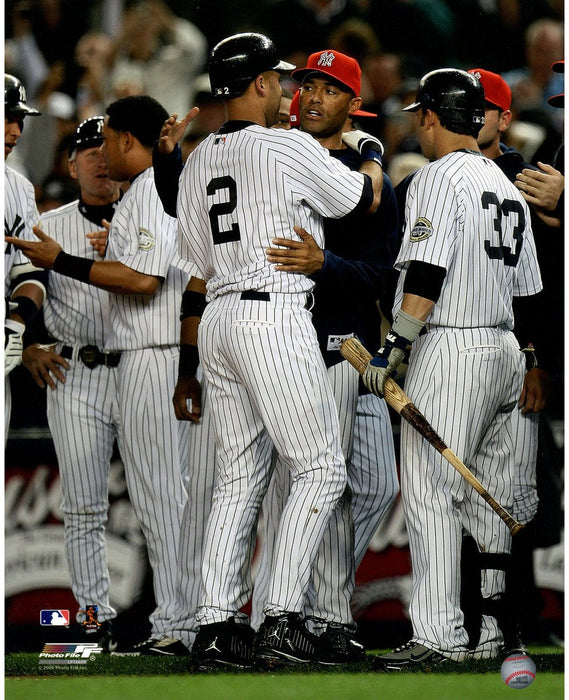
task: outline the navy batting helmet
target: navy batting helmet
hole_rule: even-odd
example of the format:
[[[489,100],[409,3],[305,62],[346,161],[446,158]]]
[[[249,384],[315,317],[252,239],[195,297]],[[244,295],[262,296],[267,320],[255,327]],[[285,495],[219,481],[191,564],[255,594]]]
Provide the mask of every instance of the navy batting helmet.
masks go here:
[[[95,116],[87,119],[80,123],[73,135],[69,148],[69,157],[70,159],[75,151],[100,146],[103,142],[103,134],[104,116]]]
[[[287,72],[293,70],[295,66],[279,59],[273,42],[263,34],[253,33],[242,33],[228,37],[217,44],[213,49],[210,55],[208,69],[213,94],[218,97],[225,98],[232,98],[241,95],[252,81],[261,73],[271,70],[282,72]]]
[[[37,110],[26,105],[26,91],[21,81],[17,78],[9,74],[5,74],[5,113],[8,115],[16,115],[20,117],[31,116],[36,116],[42,114]]]
[[[443,126],[453,132],[467,134],[476,137],[484,124],[485,106],[484,90],[480,81],[473,75],[463,70],[451,68],[445,68],[432,71],[423,76],[419,83],[415,102],[405,107],[402,111],[417,111],[421,109],[429,109],[435,112],[439,117]]]

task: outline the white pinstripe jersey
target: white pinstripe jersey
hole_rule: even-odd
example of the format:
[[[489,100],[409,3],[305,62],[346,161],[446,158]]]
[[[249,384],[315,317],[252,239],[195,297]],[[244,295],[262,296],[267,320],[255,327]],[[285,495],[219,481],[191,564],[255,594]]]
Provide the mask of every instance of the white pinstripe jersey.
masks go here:
[[[35,200],[34,188],[31,182],[21,174],[5,165],[5,193],[4,206],[5,234],[28,240],[37,240],[31,227],[37,224],[39,217]],[[5,260],[4,264],[5,280],[5,296],[9,296],[10,282],[19,274],[30,269],[34,269],[22,252],[5,243]]]
[[[247,122],[228,122],[242,126],[236,130],[220,132],[207,137],[189,157],[180,178],[178,209],[181,258],[195,260],[199,271],[197,275],[206,280],[209,301],[222,291],[240,291],[250,289],[278,292],[305,292],[313,288],[313,282],[305,275],[275,271],[265,256],[273,237],[296,238],[293,225],[303,226],[323,248],[322,217],[338,218],[352,211],[360,200],[365,176],[349,169],[334,158],[310,135],[294,130],[269,129]]]
[[[542,287],[531,224],[529,208],[517,189],[491,160],[475,152],[455,151],[420,169],[411,182],[406,198],[404,238],[395,265],[402,273],[399,278],[393,312],[400,308],[406,271],[410,261],[422,261],[445,268],[446,275],[441,294],[428,320],[428,326],[471,327],[486,327],[503,326],[513,329],[512,296],[527,296],[537,293]]]
[[[181,298],[193,268],[179,259],[177,251],[177,235],[176,220],[165,213],[154,183],[153,168],[148,168],[137,176],[122,199],[112,219],[107,248],[106,259],[119,261],[130,268],[141,273],[162,277],[164,281],[154,296],[150,299],[137,295],[112,294],[110,300],[110,313],[112,332],[106,350],[128,350],[179,344],[180,321],[179,314]]]
[[[109,293],[105,291],[50,270],[48,293],[43,305],[46,328],[52,337],[69,345],[78,345],[93,344],[103,349],[110,332],[109,311]],[[78,200],[45,213],[41,216],[40,225],[43,231],[60,243],[64,251],[70,254],[94,260],[101,260],[86,237],[87,233],[97,230],[98,226],[80,213]]]

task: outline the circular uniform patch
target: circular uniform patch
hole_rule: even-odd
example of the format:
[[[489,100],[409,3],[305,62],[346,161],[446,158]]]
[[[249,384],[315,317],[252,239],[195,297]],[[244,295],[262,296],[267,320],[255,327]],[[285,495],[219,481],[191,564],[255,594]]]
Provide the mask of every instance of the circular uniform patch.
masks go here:
[[[153,233],[144,228],[140,228],[139,233],[139,249],[144,250],[148,250],[152,249],[155,245],[155,238]]]
[[[416,221],[411,231],[410,238],[411,242],[417,242],[426,239],[432,235],[433,231],[432,223],[426,218],[420,217]]]

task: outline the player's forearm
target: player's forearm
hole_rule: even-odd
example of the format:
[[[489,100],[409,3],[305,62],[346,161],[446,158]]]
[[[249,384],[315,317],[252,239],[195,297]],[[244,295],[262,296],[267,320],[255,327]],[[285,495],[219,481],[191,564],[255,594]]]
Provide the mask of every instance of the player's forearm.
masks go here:
[[[128,295],[139,295],[151,297],[155,294],[161,285],[161,281],[159,277],[138,272],[118,261],[95,261],[91,268],[89,279],[90,284],[109,292]]]
[[[98,261],[71,255],[61,251],[57,256],[53,265],[53,271],[68,277],[116,294],[127,294],[147,296],[153,296],[161,285],[161,278],[143,273],[138,272],[118,261]]]
[[[373,200],[368,210],[369,214],[375,212],[378,208],[381,201],[381,196],[383,184],[383,169],[379,164],[371,160],[364,160],[358,171],[369,176],[371,180],[373,191]]]
[[[434,306],[434,302],[427,298],[408,293],[405,293],[401,305],[401,310],[419,320],[424,321],[428,318]]]

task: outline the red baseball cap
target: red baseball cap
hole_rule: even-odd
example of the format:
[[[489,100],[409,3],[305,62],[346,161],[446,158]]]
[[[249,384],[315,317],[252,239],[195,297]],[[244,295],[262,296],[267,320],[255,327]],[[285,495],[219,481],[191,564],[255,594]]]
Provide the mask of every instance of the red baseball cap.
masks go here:
[[[485,97],[485,101],[504,111],[511,110],[512,93],[511,89],[504,79],[498,74],[479,68],[468,70],[469,73],[474,75],[481,83],[484,89]]]
[[[358,63],[355,59],[337,51],[329,49],[311,54],[308,59],[306,67],[296,70],[291,73],[292,77],[299,82],[302,82],[309,73],[317,72],[322,73],[330,77],[344,85],[354,93],[356,97],[360,97],[361,87],[361,69]]]
[[[359,98],[361,90],[361,68],[355,59],[335,50],[327,50],[311,54],[308,59],[306,67],[292,71],[291,76],[300,83],[311,73],[321,73],[330,77],[348,88]],[[298,92],[291,103],[290,122],[294,125],[298,123]],[[377,114],[359,109],[349,116],[353,117],[377,117]],[[297,110],[293,115],[293,106]]]

